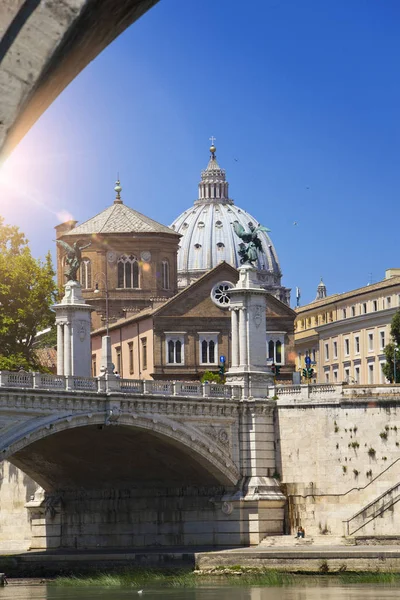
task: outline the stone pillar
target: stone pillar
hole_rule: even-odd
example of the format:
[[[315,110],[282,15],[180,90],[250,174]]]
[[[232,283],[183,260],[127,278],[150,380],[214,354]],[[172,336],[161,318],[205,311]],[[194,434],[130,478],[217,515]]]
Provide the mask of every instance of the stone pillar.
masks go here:
[[[65,294],[60,304],[54,305],[53,307],[56,313],[57,335],[57,374],[61,375],[70,376],[91,377],[91,352],[90,329],[90,314],[93,309],[85,301],[82,295],[81,286],[77,281],[69,281],[65,286]]]
[[[235,288],[230,291],[230,300],[232,315],[238,312],[240,320],[232,316],[232,365],[225,375],[228,384],[241,386],[243,392],[240,407],[239,432],[239,447],[241,478],[236,494],[224,496],[223,500],[238,509],[243,526],[243,534],[241,542],[245,544],[258,545],[266,535],[278,535],[283,533],[284,506],[287,500],[280,490],[279,483],[276,479],[274,418],[275,402],[269,399],[268,386],[273,386],[273,375],[267,364],[266,333],[266,323],[267,293],[259,285],[256,269],[250,265],[245,265],[239,269],[239,280]],[[239,363],[235,362],[234,343],[237,330],[240,336],[236,345],[239,349]]]
[[[64,324],[60,322],[57,325],[57,374],[64,375]]]
[[[72,359],[71,352],[71,323],[67,321],[64,325],[64,346],[63,344],[64,352],[64,370],[63,374],[66,376],[71,376]]]
[[[232,367],[238,367],[239,363],[239,352],[238,329],[238,312],[232,308],[231,313],[231,346],[232,350],[231,363]]]
[[[246,311],[246,307],[240,307],[238,313],[239,311],[239,366],[245,368],[247,367],[248,361],[247,335]]]

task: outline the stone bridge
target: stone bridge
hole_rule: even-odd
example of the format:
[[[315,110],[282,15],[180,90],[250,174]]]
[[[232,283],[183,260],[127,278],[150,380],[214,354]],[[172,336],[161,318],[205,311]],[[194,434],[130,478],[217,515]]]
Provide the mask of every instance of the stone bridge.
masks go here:
[[[0,116],[0,157],[4,159],[51,103],[88,63],[121,33],[155,4],[157,0],[2,0],[0,8],[0,94],[2,101]]]
[[[278,533],[282,530],[284,499],[274,479],[275,467],[273,400],[250,400],[242,398],[242,389],[234,386],[195,383],[71,377],[2,371],[0,375],[0,455],[42,487],[25,505],[29,512],[32,531],[30,547],[115,547],[163,545],[233,545],[257,543],[269,532]]]

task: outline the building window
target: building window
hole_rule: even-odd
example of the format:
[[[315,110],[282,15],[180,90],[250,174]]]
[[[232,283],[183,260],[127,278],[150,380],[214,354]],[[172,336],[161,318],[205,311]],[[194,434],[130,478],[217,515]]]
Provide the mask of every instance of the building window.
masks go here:
[[[92,377],[96,377],[97,373],[97,363],[96,356],[94,353],[92,356]]]
[[[354,371],[355,377],[354,375],[355,383],[358,384],[360,383],[360,367],[356,366]]]
[[[368,382],[369,384],[373,384],[374,382],[374,366],[373,364],[369,364],[368,367]]]
[[[327,383],[328,385],[329,381],[329,371],[326,371],[325,374],[325,383]]]
[[[80,282],[83,289],[88,289],[92,287],[91,267],[91,263],[90,259],[86,258],[83,258],[80,267]]]
[[[353,318],[356,314],[356,307],[354,306],[351,307],[351,312]]]
[[[380,364],[380,383],[384,384],[387,383],[386,377],[383,371],[383,368],[385,364],[385,361],[381,361]]]
[[[374,344],[373,333],[368,333],[368,351],[372,352],[374,348]]]
[[[123,255],[118,258],[118,288],[139,288],[139,267],[137,259],[135,256],[131,255],[129,256]]]
[[[379,301],[375,300],[373,302],[373,309],[375,313],[378,309],[378,302]]]
[[[367,303],[363,303],[363,314],[366,314],[367,312]]]
[[[169,340],[168,343],[168,363],[171,364],[181,364],[182,362],[182,342],[179,340]]]
[[[350,370],[349,368],[345,368],[344,373],[345,377],[345,381],[348,383],[349,383],[350,377]]]
[[[199,342],[200,360],[200,364],[218,364],[218,332],[204,332],[199,334]]]
[[[347,312],[346,309],[343,309],[342,312],[342,316],[344,320],[347,316]]]
[[[147,338],[145,337],[141,339],[142,361],[142,370],[146,370],[147,368]]]
[[[386,300],[386,306],[388,309],[391,308],[391,297],[387,297]]]
[[[284,348],[283,333],[281,337],[267,332],[267,358],[274,363],[279,365],[284,363]],[[301,365],[301,353],[299,353],[299,365]]]
[[[338,354],[337,353],[338,348],[337,341],[334,341],[333,344],[333,357],[336,358],[337,358]]]
[[[385,331],[380,331],[380,348],[382,351],[385,347]]]
[[[184,332],[166,332],[166,360],[167,364],[184,364]]]
[[[350,347],[349,340],[347,337],[344,341],[344,350],[345,356],[348,356],[350,353]]]
[[[117,371],[120,376],[122,368],[121,370],[122,365],[121,356],[121,347],[116,347],[116,371]]]
[[[133,342],[129,342],[128,344],[129,356],[129,370],[130,374],[133,374],[134,372],[134,363],[133,346]]]
[[[339,371],[335,370],[333,372],[333,379],[334,383],[337,383],[338,381],[338,372]]]
[[[316,359],[316,351],[314,348],[312,351],[312,361],[315,365]]]
[[[327,343],[325,343],[325,360],[328,361],[329,359],[329,344]]]
[[[162,287],[165,291],[170,289],[170,279],[169,262],[165,259],[162,263]]]
[[[360,354],[360,338],[357,334],[354,339],[354,350],[355,354]]]

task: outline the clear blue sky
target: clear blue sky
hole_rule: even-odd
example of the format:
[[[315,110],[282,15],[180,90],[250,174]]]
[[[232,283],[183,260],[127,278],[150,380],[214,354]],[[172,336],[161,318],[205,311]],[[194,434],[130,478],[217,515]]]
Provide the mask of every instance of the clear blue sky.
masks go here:
[[[215,135],[219,165],[226,169],[232,199],[272,230],[271,234],[281,263],[284,284],[293,288],[300,285],[303,303],[313,300],[321,274],[330,293],[346,291],[383,278],[385,269],[399,266],[400,112],[400,2],[396,0],[240,0],[163,0],[107,48],[55,101],[13,153],[0,174],[0,214],[26,232],[36,257],[53,248],[54,229],[65,210],[81,223],[113,202],[116,174],[119,170],[125,203],[167,225],[196,199],[200,172],[208,162],[209,136]]]

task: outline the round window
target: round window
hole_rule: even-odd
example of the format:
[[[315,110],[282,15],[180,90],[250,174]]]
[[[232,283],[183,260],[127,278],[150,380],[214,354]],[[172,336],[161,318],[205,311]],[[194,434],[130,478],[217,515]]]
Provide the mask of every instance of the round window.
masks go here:
[[[233,283],[228,281],[224,281],[218,283],[214,285],[211,291],[211,297],[214,303],[218,305],[221,308],[228,308],[230,304],[230,290],[234,287]]]

